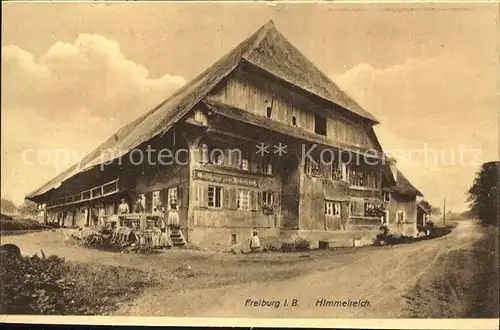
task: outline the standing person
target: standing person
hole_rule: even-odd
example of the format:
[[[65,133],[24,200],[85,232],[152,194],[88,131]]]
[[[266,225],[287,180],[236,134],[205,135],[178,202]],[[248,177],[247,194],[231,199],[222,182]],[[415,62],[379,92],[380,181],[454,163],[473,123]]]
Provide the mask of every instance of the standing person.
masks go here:
[[[140,194],[137,199],[134,209],[134,213],[142,213],[146,210],[145,209],[143,202],[143,196],[144,195]]]
[[[180,221],[178,211],[178,206],[176,202],[177,201],[172,201],[169,208],[168,212],[167,223],[169,226],[174,227],[176,228],[180,226]]]
[[[130,212],[128,202],[127,204],[125,198],[123,198],[122,197],[121,202],[118,208],[118,214],[128,213]]]
[[[160,243],[160,247],[165,248],[171,247],[173,245],[171,240],[170,238],[169,229],[168,227],[166,228],[161,228]]]
[[[250,244],[250,248],[252,252],[258,252],[260,248],[260,239],[258,235],[258,233],[256,229],[253,230],[253,235]]]

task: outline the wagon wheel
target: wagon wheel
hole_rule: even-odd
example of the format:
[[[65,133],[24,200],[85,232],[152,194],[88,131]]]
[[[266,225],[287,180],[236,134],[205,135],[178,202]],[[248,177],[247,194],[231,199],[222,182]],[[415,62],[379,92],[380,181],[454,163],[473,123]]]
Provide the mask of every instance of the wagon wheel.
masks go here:
[[[93,240],[93,238],[91,234],[90,236],[86,237],[83,241],[83,245],[86,246],[90,246]]]

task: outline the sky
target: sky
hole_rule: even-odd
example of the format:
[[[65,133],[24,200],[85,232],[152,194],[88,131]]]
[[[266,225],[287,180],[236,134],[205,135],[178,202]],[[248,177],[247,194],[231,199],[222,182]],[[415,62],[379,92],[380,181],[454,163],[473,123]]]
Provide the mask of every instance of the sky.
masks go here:
[[[398,167],[432,204],[440,206],[446,197],[448,210],[465,210],[466,193],[481,162],[499,159],[499,39],[499,4],[279,4],[272,6],[262,3],[227,4],[201,3],[90,3],[2,3],[1,195],[21,204],[25,195],[73,164],[124,125],[156,105],[271,19],[288,40],[360,104],[381,122],[374,128],[384,149],[398,160]]]

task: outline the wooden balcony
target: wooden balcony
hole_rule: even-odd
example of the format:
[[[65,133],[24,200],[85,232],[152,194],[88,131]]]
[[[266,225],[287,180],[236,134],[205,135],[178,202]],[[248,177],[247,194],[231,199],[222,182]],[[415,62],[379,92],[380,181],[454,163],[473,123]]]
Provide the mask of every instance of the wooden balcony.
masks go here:
[[[119,184],[119,179],[114,180],[106,183],[80,192],[79,193],[56,199],[47,203],[47,209],[56,208],[58,207],[71,205],[94,200],[118,193],[120,191]]]

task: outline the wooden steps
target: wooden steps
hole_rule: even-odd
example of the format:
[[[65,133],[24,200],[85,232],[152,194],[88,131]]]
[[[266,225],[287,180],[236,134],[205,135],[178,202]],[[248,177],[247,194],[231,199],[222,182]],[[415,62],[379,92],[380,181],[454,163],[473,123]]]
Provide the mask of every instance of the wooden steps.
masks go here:
[[[186,241],[182,232],[180,229],[171,229],[170,236],[170,238],[174,247],[182,247],[186,245]]]

